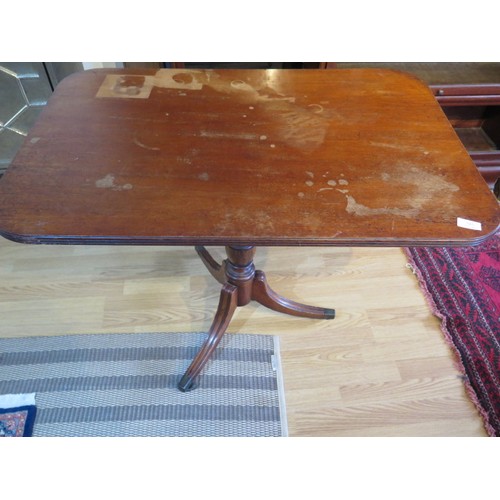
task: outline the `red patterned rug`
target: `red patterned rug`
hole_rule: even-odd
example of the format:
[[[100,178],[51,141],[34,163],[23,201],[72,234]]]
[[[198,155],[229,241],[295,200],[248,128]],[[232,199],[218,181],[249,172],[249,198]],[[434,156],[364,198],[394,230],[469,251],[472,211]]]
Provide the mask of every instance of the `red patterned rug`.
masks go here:
[[[419,279],[422,288],[434,312],[442,320],[442,330],[448,343],[452,346],[458,355],[460,368],[464,374],[464,380],[469,394],[484,419],[487,432],[492,436],[500,437],[500,233],[478,247],[456,248],[407,248],[406,252],[410,263]]]
[[[36,411],[36,407],[32,406],[24,406],[15,408],[5,409],[0,408],[0,437],[31,437],[32,435]]]

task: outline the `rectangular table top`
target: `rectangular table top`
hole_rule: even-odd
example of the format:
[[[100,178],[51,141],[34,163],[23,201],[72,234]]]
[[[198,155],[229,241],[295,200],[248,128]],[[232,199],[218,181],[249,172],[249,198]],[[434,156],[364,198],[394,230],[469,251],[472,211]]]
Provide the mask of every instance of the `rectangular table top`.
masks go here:
[[[376,69],[337,70],[103,70],[80,72],[62,80],[0,183],[0,235],[25,243],[231,245],[466,245],[478,243],[497,230],[500,219],[499,207],[428,87],[407,73]]]

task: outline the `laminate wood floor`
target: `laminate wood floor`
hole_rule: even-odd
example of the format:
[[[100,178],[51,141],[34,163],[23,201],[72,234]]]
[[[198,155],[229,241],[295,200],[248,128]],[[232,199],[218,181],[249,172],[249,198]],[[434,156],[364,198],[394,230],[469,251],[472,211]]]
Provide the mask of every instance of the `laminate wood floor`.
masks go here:
[[[264,270],[272,287],[286,297],[315,305],[336,308],[337,318],[329,322],[281,315],[254,303],[237,310],[228,332],[280,335],[286,401],[290,436],[485,436],[482,420],[466,394],[453,354],[445,342],[437,318],[432,315],[400,248],[259,248],[255,260],[257,268]],[[0,337],[13,337],[86,333],[207,331],[218,303],[220,285],[208,274],[192,247],[29,246],[0,239]],[[216,247],[212,252],[224,258],[224,249]]]

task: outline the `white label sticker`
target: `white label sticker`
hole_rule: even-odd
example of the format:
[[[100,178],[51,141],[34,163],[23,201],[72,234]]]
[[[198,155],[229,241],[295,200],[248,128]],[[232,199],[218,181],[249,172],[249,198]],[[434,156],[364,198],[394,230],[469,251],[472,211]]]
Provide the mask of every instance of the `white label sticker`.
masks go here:
[[[457,226],[468,229],[481,231],[482,230],[482,226],[480,222],[473,221],[465,219],[458,217],[457,220]]]

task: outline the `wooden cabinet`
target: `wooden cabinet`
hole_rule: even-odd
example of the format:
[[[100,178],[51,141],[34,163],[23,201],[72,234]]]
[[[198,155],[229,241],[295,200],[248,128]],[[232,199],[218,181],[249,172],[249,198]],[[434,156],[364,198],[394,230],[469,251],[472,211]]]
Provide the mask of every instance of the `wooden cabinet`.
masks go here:
[[[429,85],[432,91],[482,175],[491,189],[500,175],[500,84],[472,84],[464,85],[449,84],[445,85]]]

